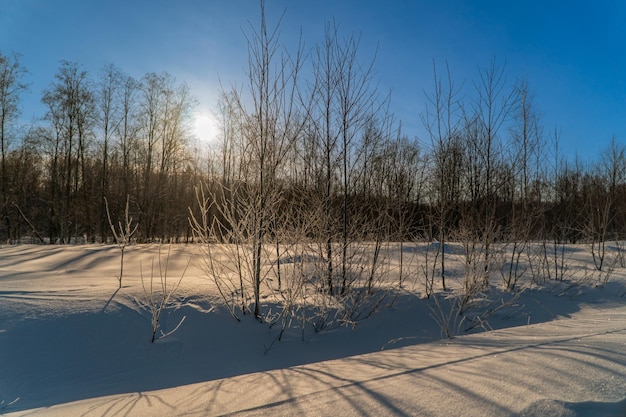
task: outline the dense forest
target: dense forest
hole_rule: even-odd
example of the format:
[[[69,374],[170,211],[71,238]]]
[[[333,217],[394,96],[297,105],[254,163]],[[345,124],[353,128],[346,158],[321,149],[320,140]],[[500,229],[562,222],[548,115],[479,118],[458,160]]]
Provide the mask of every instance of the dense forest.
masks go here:
[[[219,104],[221,130],[218,144],[203,148],[190,129],[194,98],[186,85],[167,73],[149,73],[135,80],[113,64],[89,74],[79,63],[61,61],[53,80],[41,96],[46,112],[26,126],[20,115],[20,98],[28,87],[28,69],[22,66],[20,54],[0,51],[0,242],[74,243],[115,241],[111,227],[130,222],[138,228],[132,237],[138,242],[163,241],[250,241],[256,248],[268,242],[307,240],[323,244],[332,276],[332,252],[338,250],[344,266],[350,241],[395,242],[422,240],[478,242],[488,254],[490,243],[539,241],[600,243],[624,238],[626,231],[626,147],[614,139],[595,163],[564,158],[559,133],[544,128],[529,81],[518,77],[495,60],[458,82],[446,64],[433,65],[433,77],[423,98],[427,105],[419,117],[425,137],[407,137],[389,109],[392,97],[378,90],[374,59],[362,55],[358,38],[340,33],[337,25],[327,24],[323,42],[310,49],[286,50],[277,35],[264,21],[248,35],[249,66],[242,88],[224,89]]]

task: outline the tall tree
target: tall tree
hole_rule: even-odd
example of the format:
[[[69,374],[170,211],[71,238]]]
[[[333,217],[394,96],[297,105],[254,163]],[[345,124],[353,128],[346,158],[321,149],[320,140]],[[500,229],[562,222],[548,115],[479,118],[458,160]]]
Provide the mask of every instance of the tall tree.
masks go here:
[[[26,84],[21,81],[26,72],[25,68],[20,63],[20,55],[14,54],[9,56],[5,55],[0,51],[0,173],[1,177],[0,184],[0,195],[2,206],[2,217],[4,225],[6,228],[6,235],[1,238],[11,239],[11,226],[8,208],[10,204],[10,193],[8,187],[7,157],[12,137],[12,125],[16,120],[19,115],[19,102],[20,94],[27,88]]]
[[[324,208],[321,215],[323,223],[322,229],[326,236],[325,251],[327,274],[326,280],[329,293],[333,292],[334,261],[333,256],[333,241],[335,222],[333,214],[333,196],[336,184],[336,166],[339,160],[338,142],[339,138],[339,128],[336,118],[339,109],[338,102],[338,74],[337,49],[338,45],[337,36],[337,24],[326,23],[324,44],[316,47],[313,63],[314,82],[312,91],[311,122],[311,128],[309,136],[311,147],[307,160],[309,164],[316,164],[314,169],[316,181],[316,189],[321,197],[320,206]]]
[[[42,101],[48,108],[46,117],[52,126],[54,147],[53,164],[50,177],[52,194],[50,200],[53,224],[51,236],[58,236],[62,242],[69,242],[70,237],[85,233],[94,233],[89,229],[93,224],[93,194],[88,185],[88,152],[95,124],[95,102],[91,82],[86,71],[82,70],[78,63],[62,61],[51,88],[45,91]]]
[[[352,166],[352,149],[357,146],[355,142],[358,134],[364,130],[369,120],[377,114],[381,104],[378,99],[378,93],[373,83],[375,56],[371,61],[363,63],[358,58],[359,40],[351,35],[336,48],[337,76],[338,112],[338,119],[341,156],[342,219],[341,245],[342,249],[341,264],[341,294],[346,291],[348,283],[348,263],[350,219],[348,206],[352,192],[350,185],[350,173]]]
[[[238,120],[243,124],[237,130],[241,135],[239,149],[242,159],[242,177],[245,181],[246,187],[245,194],[247,214],[240,216],[247,218],[249,224],[246,233],[246,239],[251,239],[251,281],[254,299],[253,314],[260,318],[260,295],[262,279],[263,251],[265,240],[271,227],[276,224],[274,217],[281,198],[281,191],[279,177],[286,158],[303,128],[305,118],[298,109],[298,84],[302,61],[302,49],[300,45],[294,55],[282,49],[279,38],[280,21],[273,28],[268,26],[265,14],[265,1],[260,1],[261,21],[258,29],[252,27],[247,37],[248,47],[247,91],[249,106],[239,90],[223,95],[229,99],[229,104],[241,116]]]
[[[172,185],[169,180],[175,177],[184,153],[186,142],[189,136],[188,127],[189,114],[194,102],[185,84],[178,85],[174,77],[167,73],[160,74],[149,73],[142,78],[138,100],[139,110],[138,116],[140,143],[141,182],[137,190],[136,200],[141,214],[139,221],[144,227],[145,237],[155,237],[160,229],[163,238],[172,233],[168,217],[173,213],[167,212],[173,201],[166,198]]]
[[[351,194],[356,193],[352,188],[360,139],[364,138],[369,123],[377,118],[386,101],[378,99],[378,91],[373,82],[375,57],[368,61],[362,62],[359,56],[359,39],[353,35],[340,39],[337,23],[326,24],[324,43],[316,48],[313,63],[314,82],[311,97],[312,132],[314,140],[314,147],[320,155],[321,163],[317,165],[318,189],[322,195],[324,229],[326,236],[327,285],[329,292],[333,291],[334,262],[333,241],[337,240],[341,243],[340,260],[340,291],[344,292],[348,283],[348,260],[350,229],[350,208]],[[341,218],[339,238],[335,239],[335,229],[337,222],[333,212],[333,199],[340,197],[341,209],[339,213]]]
[[[448,232],[452,227],[454,214],[460,200],[461,174],[464,154],[460,140],[460,125],[459,114],[461,109],[459,98],[460,89],[454,85],[447,63],[445,79],[439,74],[435,63],[433,63],[434,83],[434,90],[427,95],[427,107],[426,112],[422,117],[422,122],[426,129],[433,149],[432,158],[434,174],[433,194],[431,222],[436,230],[439,243],[435,259],[439,261],[442,288],[446,290],[446,257],[445,247],[448,236]]]
[[[113,138],[119,134],[120,126],[123,120],[122,105],[121,101],[123,84],[124,77],[120,70],[113,65],[109,64],[103,68],[97,83],[96,99],[97,105],[97,118],[99,130],[99,142],[101,149],[100,171],[99,214],[100,223],[98,230],[99,233],[106,242],[106,237],[108,233],[108,225],[105,219],[107,211],[105,205],[105,198],[109,196],[110,179],[110,156]]]
[[[467,119],[466,135],[468,155],[468,165],[470,169],[470,178],[472,203],[471,228],[478,232],[478,236],[482,241],[484,280],[483,285],[488,284],[490,272],[491,252],[491,244],[495,239],[498,232],[499,222],[497,218],[498,192],[503,183],[497,174],[503,171],[502,165],[504,141],[502,137],[503,128],[510,119],[514,97],[514,90],[509,88],[506,77],[505,66],[499,66],[494,58],[488,67],[479,69],[479,80],[474,84],[475,92],[472,111]]]
[[[512,290],[523,271],[520,267],[520,260],[523,253],[529,249],[529,244],[541,221],[543,215],[541,205],[540,196],[531,186],[539,183],[542,167],[542,152],[544,148],[543,133],[539,115],[535,107],[534,98],[527,79],[520,79],[514,89],[514,96],[512,108],[512,125],[510,131],[510,139],[508,145],[508,157],[505,169],[502,173],[503,178],[509,178],[508,184],[503,187],[508,199],[509,210],[504,215],[504,234],[511,246],[511,256],[508,268],[508,272],[503,275],[506,287]]]
[[[120,92],[121,120],[118,131],[118,145],[121,161],[121,176],[122,180],[121,189],[122,187],[121,197],[131,195],[131,187],[138,181],[134,178],[137,159],[137,147],[139,126],[138,119],[138,112],[137,97],[139,88],[139,84],[134,78],[124,75]]]

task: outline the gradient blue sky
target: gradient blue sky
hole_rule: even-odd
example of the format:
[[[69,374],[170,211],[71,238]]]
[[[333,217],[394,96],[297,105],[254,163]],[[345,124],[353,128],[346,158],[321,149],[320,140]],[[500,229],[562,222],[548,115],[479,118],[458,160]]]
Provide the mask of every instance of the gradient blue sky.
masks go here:
[[[560,129],[562,149],[570,158],[577,154],[584,160],[597,159],[599,152],[614,135],[620,144],[626,142],[626,1],[564,1],[534,0],[513,2],[498,0],[451,1],[365,0],[267,0],[266,8],[270,24],[286,10],[280,32],[286,44],[294,44],[301,28],[308,48],[322,39],[325,21],[335,18],[344,34],[354,32],[361,35],[361,57],[370,58],[378,45],[376,67],[381,91],[392,90],[392,109],[410,136],[423,135],[419,119],[425,103],[424,90],[431,89],[433,58],[441,65],[448,60],[454,80],[471,85],[479,66],[487,66],[492,58],[506,65],[508,79],[527,77],[546,130]],[[255,0],[0,0],[0,49],[3,53],[18,52],[29,73],[26,78],[31,87],[22,100],[23,117],[28,120],[42,116],[44,110],[39,101],[42,93],[51,83],[61,60],[77,61],[88,71],[94,74],[107,63],[113,63],[137,79],[147,72],[170,72],[178,81],[187,83],[199,102],[198,111],[204,114],[216,108],[220,79],[224,84],[245,81],[246,45],[242,31],[259,21],[259,2]]]

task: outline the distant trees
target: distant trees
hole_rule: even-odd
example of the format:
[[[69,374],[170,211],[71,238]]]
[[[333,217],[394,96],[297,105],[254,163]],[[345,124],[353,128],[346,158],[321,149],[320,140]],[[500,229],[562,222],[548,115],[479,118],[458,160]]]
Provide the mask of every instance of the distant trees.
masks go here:
[[[9,211],[11,206],[17,204],[17,200],[12,202],[11,183],[17,172],[11,172],[9,159],[13,159],[10,153],[11,147],[16,141],[15,123],[19,114],[19,102],[20,94],[27,88],[22,79],[27,71],[20,63],[20,56],[16,54],[4,55],[0,50],[0,177],[0,188],[2,227],[6,236],[9,240],[15,236],[15,231]]]
[[[151,73],[144,76],[139,85],[138,140],[139,152],[138,156],[142,167],[139,173],[139,182],[136,189],[136,203],[140,211],[139,222],[145,225],[144,235],[152,237],[173,238],[186,224],[186,216],[181,217],[181,211],[186,208],[178,205],[176,199],[178,192],[185,189],[186,184],[177,184],[184,170],[183,165],[188,157],[188,142],[190,135],[188,122],[193,102],[187,87],[183,85],[177,86],[172,75]]]
[[[148,74],[140,81],[135,80],[113,65],[106,65],[97,76],[93,77],[77,63],[62,61],[50,87],[44,91],[41,100],[47,110],[42,121],[20,130],[18,136],[19,97],[26,87],[22,80],[27,71],[19,64],[19,55],[9,56],[0,55],[0,191],[2,195],[0,240],[19,241],[25,234],[52,242],[66,243],[78,241],[108,241],[110,234],[104,199],[109,199],[112,217],[124,216],[127,197],[135,217],[147,224],[136,233],[139,240],[189,238],[186,209],[193,201],[193,186],[199,179],[199,167],[193,165],[191,156],[189,120],[194,101],[185,84],[178,84],[170,74]]]
[[[119,135],[123,117],[122,91],[124,79],[123,72],[110,63],[103,68],[100,77],[95,86],[96,120],[97,131],[100,137],[100,141],[98,150],[101,155],[99,162],[100,171],[99,176],[99,205],[98,216],[100,220],[97,231],[107,241],[109,223],[103,218],[108,212],[106,205],[106,199],[109,195],[111,184],[111,160],[115,137]]]
[[[625,238],[626,160],[624,146],[614,139],[597,164],[564,159],[557,134],[552,141],[544,132],[528,80],[510,81],[504,67],[493,61],[463,84],[455,81],[448,67],[434,68],[434,84],[425,97],[427,105],[421,119],[426,137],[407,138],[389,111],[389,98],[379,92],[375,82],[375,56],[363,60],[357,35],[343,35],[334,21],[327,24],[321,42],[308,51],[301,45],[290,53],[280,41],[278,26],[268,25],[263,14],[258,28],[251,28],[248,37],[249,63],[245,87],[224,90],[220,104],[223,117],[220,147],[212,148],[209,162],[194,144],[188,123],[195,101],[188,88],[166,73],[149,73],[136,80],[112,64],[93,75],[78,63],[62,61],[52,82],[41,97],[46,110],[42,120],[18,131],[19,99],[26,87],[19,55],[0,55],[0,241],[16,241],[26,237],[53,243],[112,241],[105,197],[113,225],[131,216],[139,225],[133,237],[139,241],[191,241],[194,237],[188,220],[189,208],[199,215],[195,187],[204,183],[209,242],[234,243],[249,256],[251,311],[257,317],[261,291],[270,270],[277,271],[277,287],[282,289],[285,270],[279,260],[300,241],[316,252],[319,293],[330,297],[349,296],[353,289],[376,280],[371,273],[384,263],[385,242],[436,241],[428,255],[430,289],[436,280],[447,290],[446,245],[453,241],[464,243],[467,273],[474,275],[478,289],[489,285],[497,255],[495,243],[507,244],[511,249],[506,271],[498,267],[506,286],[513,290],[523,270],[516,269],[521,259],[538,255],[530,251],[531,242],[543,243],[543,266],[553,279],[563,275],[557,258],[563,242],[588,242],[599,270],[605,267],[604,243]],[[363,261],[364,241],[373,248],[373,259]],[[407,271],[401,262],[399,282]],[[239,284],[240,299],[247,297]]]
[[[89,189],[89,182],[93,177],[87,173],[91,171],[91,161],[88,157],[88,152],[93,136],[95,124],[95,102],[87,72],[81,69],[77,63],[63,61],[51,87],[45,91],[42,100],[47,108],[46,119],[50,126],[45,135],[48,162],[46,204],[50,213],[49,217],[48,236],[68,244],[71,237],[80,236],[84,233],[94,234],[90,229],[94,224],[90,222],[93,205],[93,199]]]
[[[433,315],[449,336],[458,330],[474,304],[487,303],[497,275],[511,304],[522,276],[529,273],[533,281],[566,279],[567,264],[566,243],[586,243],[595,263],[596,273],[607,277],[616,263],[626,264],[626,147],[614,139],[595,164],[563,158],[558,132],[551,139],[545,134],[530,84],[525,78],[510,82],[506,69],[494,60],[463,84],[455,81],[449,68],[433,65],[434,83],[425,95],[426,107],[421,116],[425,137],[408,138],[389,110],[391,97],[379,93],[375,79],[375,56],[363,59],[357,35],[343,35],[335,21],[326,24],[322,41],[308,52],[300,42],[292,52],[281,43],[279,25],[268,25],[262,0],[260,22],[247,33],[248,66],[245,83],[222,91],[219,106],[221,117],[220,145],[200,151],[188,126],[195,101],[187,86],[169,74],[150,72],[135,80],[111,63],[93,76],[78,63],[63,61],[41,100],[46,109],[42,120],[18,131],[19,97],[26,87],[19,55],[0,56],[0,242],[38,241],[43,243],[114,242],[122,250],[118,283],[122,287],[125,247],[134,242],[195,242],[203,251],[204,272],[212,279],[231,315],[239,320],[245,313],[284,330],[294,323],[317,331],[337,325],[354,325],[394,299],[397,289],[422,279],[422,295],[433,299]],[[160,314],[180,282],[167,288],[165,268],[160,268],[162,292],[144,287],[155,340]],[[450,281],[449,258],[464,260],[462,285]],[[608,242],[614,242],[621,256],[610,260],[606,255]],[[471,325],[482,325],[483,315],[477,315]],[[423,252],[405,250],[406,241]],[[488,307],[486,316],[503,306]]]

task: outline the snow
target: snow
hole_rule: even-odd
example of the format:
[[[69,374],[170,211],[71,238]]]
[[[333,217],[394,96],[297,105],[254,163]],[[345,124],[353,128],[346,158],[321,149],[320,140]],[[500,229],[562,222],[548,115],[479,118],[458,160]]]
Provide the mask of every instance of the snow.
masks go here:
[[[0,403],[0,412],[10,416],[119,416],[293,415],[542,416],[626,416],[626,271],[617,268],[606,285],[597,288],[592,281],[574,286],[585,272],[572,269],[571,281],[525,290],[512,308],[491,317],[488,325],[496,330],[443,339],[428,303],[418,295],[419,284],[402,291],[393,306],[356,325],[303,335],[299,328],[286,333],[282,341],[276,341],[278,331],[247,316],[237,323],[220,304],[215,288],[199,267],[197,246],[172,245],[167,277],[176,282],[190,258],[194,257],[171,306],[162,315],[161,330],[170,331],[185,317],[185,321],[175,333],[152,344],[150,320],[141,283],[141,269],[146,281],[151,261],[159,257],[158,245],[128,246],[122,288],[118,290],[119,248],[101,245],[67,246],[20,245],[0,247]],[[582,246],[570,250],[582,262],[592,262]]]

